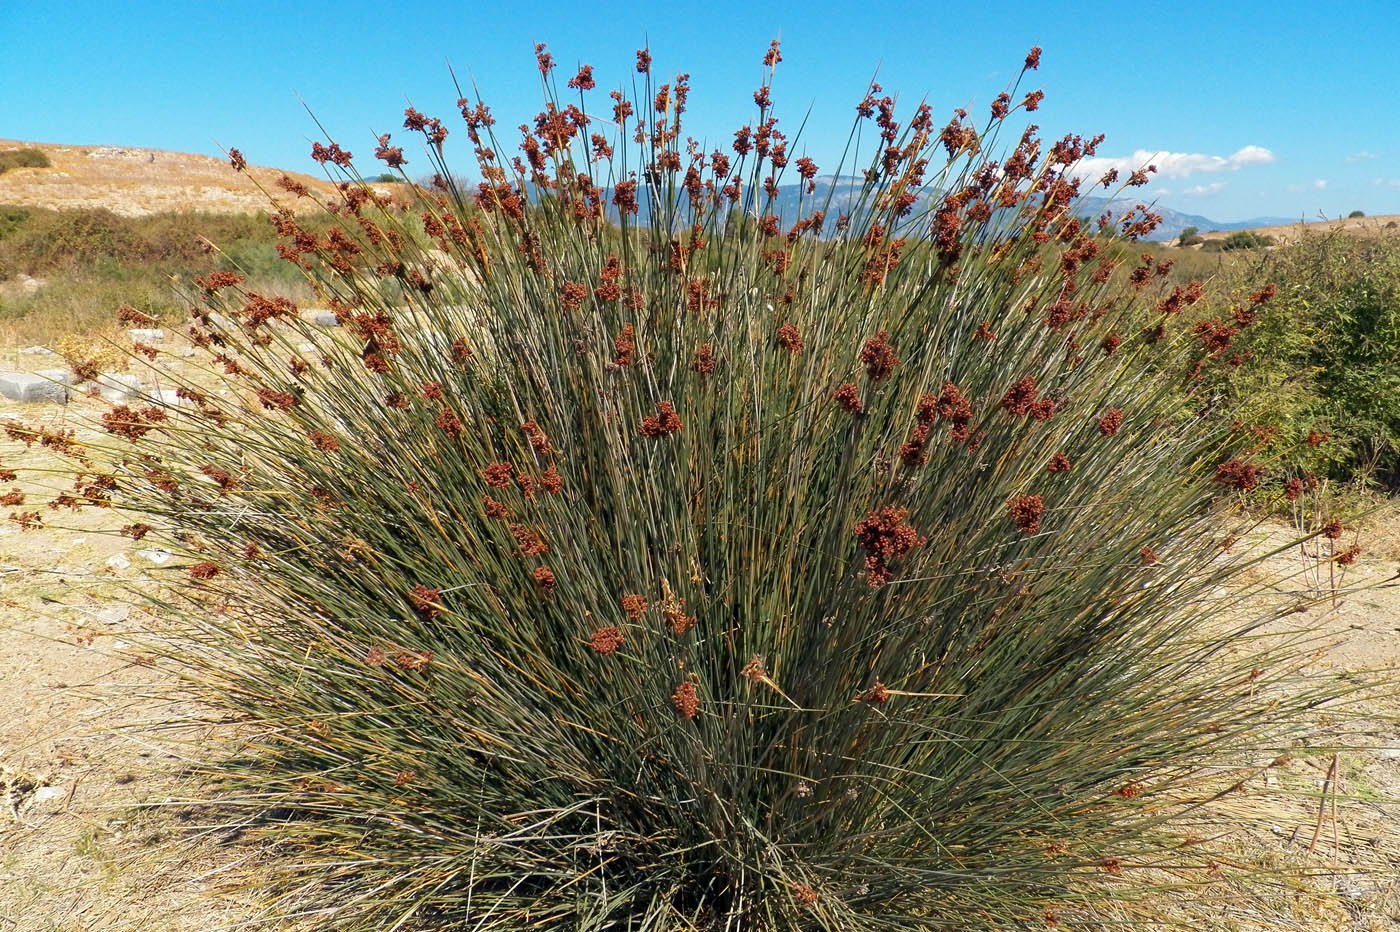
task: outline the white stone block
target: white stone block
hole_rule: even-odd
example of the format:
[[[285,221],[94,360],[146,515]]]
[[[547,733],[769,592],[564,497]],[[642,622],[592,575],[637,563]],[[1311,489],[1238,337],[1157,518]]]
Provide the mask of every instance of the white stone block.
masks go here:
[[[164,342],[165,338],[165,334],[164,330],[157,328],[144,328],[140,329],[132,329],[128,331],[128,336],[131,341],[147,344],[155,344]]]
[[[96,381],[83,383],[78,390],[86,394],[98,393],[103,399],[113,403],[123,403],[135,400],[140,400],[143,396],[143,383],[139,376],[130,374],[110,373],[100,375]]]
[[[64,403],[68,400],[68,392],[65,382],[46,377],[40,373],[10,373],[0,375],[0,396],[12,401],[27,403],[49,402]]]
[[[335,314],[329,310],[323,309],[304,309],[301,313],[302,319],[309,323],[324,327],[332,327],[340,325]]]
[[[163,407],[177,408],[189,406],[191,403],[188,399],[179,397],[176,389],[162,389],[153,393],[152,400],[157,404]]]

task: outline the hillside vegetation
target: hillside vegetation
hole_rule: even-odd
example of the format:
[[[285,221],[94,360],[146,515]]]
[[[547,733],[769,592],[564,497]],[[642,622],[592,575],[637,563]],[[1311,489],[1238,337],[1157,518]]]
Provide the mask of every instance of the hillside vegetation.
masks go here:
[[[107,146],[76,146],[0,140],[0,204],[59,209],[104,208],[120,215],[136,217],[171,211],[195,210],[224,213],[251,213],[268,208],[268,192],[279,195],[281,205],[297,211],[298,201],[277,188],[278,179],[285,174],[317,196],[328,196],[333,190],[327,180],[268,167],[250,166],[248,173],[234,173],[225,161],[209,156],[133,147]]]
[[[302,278],[296,267],[278,258],[274,230],[265,214],[160,213],[142,217],[123,217],[107,209],[55,210],[0,204],[0,340],[12,343],[47,343],[64,334],[94,334],[112,326],[116,309],[126,303],[171,325],[182,323],[183,311],[173,283],[216,271],[237,269],[264,289],[295,295],[302,293]]]

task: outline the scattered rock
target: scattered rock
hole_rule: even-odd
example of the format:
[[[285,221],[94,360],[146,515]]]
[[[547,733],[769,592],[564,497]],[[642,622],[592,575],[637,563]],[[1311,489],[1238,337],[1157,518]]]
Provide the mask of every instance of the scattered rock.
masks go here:
[[[192,346],[186,346],[180,348],[177,352],[180,357],[185,358],[191,358],[196,355],[197,350]]]
[[[32,800],[35,803],[44,803],[58,800],[64,798],[68,792],[63,788],[56,786],[42,786],[33,791]]]
[[[170,551],[160,548],[153,548],[137,551],[138,555],[149,562],[158,565],[163,565],[171,559],[172,555]]]
[[[128,605],[118,604],[97,611],[94,616],[97,621],[108,625],[120,624],[128,620],[131,609]]]
[[[85,383],[78,389],[87,394],[98,392],[104,400],[115,403],[121,403],[140,399],[144,395],[142,379],[137,375],[116,373],[100,375],[96,382]]]
[[[64,403],[68,400],[67,381],[67,373],[60,370],[52,370],[47,372],[33,373],[11,373],[0,375],[0,395],[12,401],[30,403],[47,402]],[[54,377],[55,372],[64,377],[62,379]]]
[[[39,356],[41,355],[54,356],[58,355],[56,352],[44,346],[35,345],[33,346],[25,347],[18,350],[18,354],[25,355]]]
[[[190,400],[180,397],[177,389],[162,389],[157,391],[151,396],[153,401],[163,407],[178,408],[190,405]]]
[[[236,322],[221,313],[215,312],[209,315],[210,324],[214,327],[227,330],[232,329],[236,326]]]
[[[125,556],[121,554],[115,554],[105,561],[106,566],[113,569],[122,570],[129,568],[131,564],[130,560]]]
[[[132,329],[128,331],[128,337],[134,342],[149,344],[163,343],[165,339],[165,333],[163,329],[155,328],[145,328],[141,329]]]
[[[302,319],[309,323],[324,327],[331,327],[338,326],[339,322],[334,313],[326,309],[304,309],[301,314]]]

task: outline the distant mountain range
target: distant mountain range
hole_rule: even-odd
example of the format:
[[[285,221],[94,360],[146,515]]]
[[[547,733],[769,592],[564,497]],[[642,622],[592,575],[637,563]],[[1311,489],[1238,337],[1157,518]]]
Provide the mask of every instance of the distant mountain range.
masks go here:
[[[1297,218],[1262,217],[1233,222],[1216,221],[1201,215],[1189,214],[1158,204],[1149,208],[1163,218],[1162,222],[1148,239],[1152,241],[1163,241],[1175,239],[1186,229],[1193,226],[1201,233],[1230,231],[1260,227],[1290,225],[1302,222]],[[1111,210],[1115,216],[1120,216],[1143,201],[1136,199],[1113,199],[1098,197],[1082,197],[1079,202],[1079,212],[1086,216],[1097,217],[1107,210]]]
[[[798,216],[799,202],[805,214],[820,208],[829,196],[829,223],[842,213],[849,213],[858,200],[863,184],[860,178],[823,176],[816,179],[816,189],[812,195],[803,195],[806,184],[781,184],[774,206],[765,211],[779,215],[789,226]],[[1200,233],[1222,232],[1259,227],[1291,225],[1301,222],[1295,218],[1261,217],[1232,222],[1217,221],[1201,215],[1190,214],[1157,204],[1150,206],[1152,211],[1162,216],[1162,222],[1147,240],[1164,241],[1175,239],[1188,227],[1196,227]],[[1144,200],[1140,198],[1110,198],[1086,196],[1077,201],[1078,214],[1092,220],[1108,209],[1119,218]],[[639,222],[646,222],[648,216],[645,199],[641,198]]]
[[[206,156],[130,147],[76,146],[0,140],[0,151],[23,147],[38,148],[50,159],[52,167],[13,170],[0,177],[0,203],[54,208],[105,207],[117,213],[138,216],[162,210],[196,210],[222,212],[250,212],[268,209],[267,196],[252,183],[253,178],[294,207],[305,206],[277,190],[276,180],[282,173],[276,169],[256,168],[245,174],[234,173],[226,161]],[[830,196],[828,233],[841,213],[850,213],[859,198],[864,182],[853,176],[821,176],[814,195],[801,196],[806,184],[781,184],[774,211],[789,225],[797,219],[800,202],[804,214],[820,208]],[[1201,233],[1297,224],[1294,218],[1264,217],[1235,222],[1224,222],[1158,205],[1152,208],[1164,221],[1149,239],[1163,241],[1177,238],[1186,227],[1195,226]],[[1087,218],[1095,218],[1108,208],[1118,217],[1134,207],[1138,199],[1083,197],[1078,210]],[[294,179],[326,198],[333,192],[326,180],[293,173]],[[648,220],[644,197],[638,222]],[[616,221],[616,211],[609,202],[610,217]]]

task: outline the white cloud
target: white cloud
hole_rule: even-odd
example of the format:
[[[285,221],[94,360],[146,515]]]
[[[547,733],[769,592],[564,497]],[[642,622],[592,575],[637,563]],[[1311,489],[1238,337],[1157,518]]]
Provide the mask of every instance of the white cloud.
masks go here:
[[[1385,179],[1377,178],[1372,181],[1372,185],[1399,188],[1400,188],[1400,178]]]
[[[1157,167],[1156,178],[1182,179],[1198,173],[1211,174],[1229,171],[1236,171],[1245,166],[1273,163],[1277,159],[1271,150],[1257,145],[1246,145],[1228,157],[1208,154],[1175,153],[1163,150],[1153,151],[1140,149],[1125,157],[1096,157],[1082,160],[1073,173],[1079,177],[1093,182],[1108,171],[1116,169],[1124,178],[1132,172],[1153,164]]]
[[[1214,182],[1209,184],[1197,185],[1183,189],[1182,195],[1189,196],[1200,196],[1212,194],[1221,190],[1226,186],[1225,182]]]
[[[1312,187],[1319,190],[1326,189],[1328,182],[1324,179],[1317,179],[1312,182]]]
[[[1363,150],[1359,152],[1351,154],[1345,157],[1344,161],[1348,164],[1372,160],[1380,157],[1375,153]]]
[[[1286,188],[1289,192],[1298,193],[1310,190],[1324,190],[1328,184],[1327,180],[1323,179],[1317,179],[1307,184],[1290,184]]]

